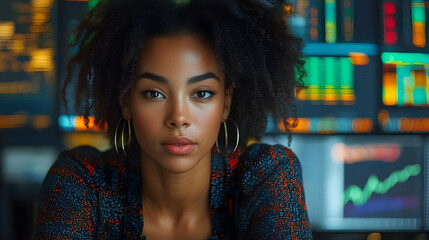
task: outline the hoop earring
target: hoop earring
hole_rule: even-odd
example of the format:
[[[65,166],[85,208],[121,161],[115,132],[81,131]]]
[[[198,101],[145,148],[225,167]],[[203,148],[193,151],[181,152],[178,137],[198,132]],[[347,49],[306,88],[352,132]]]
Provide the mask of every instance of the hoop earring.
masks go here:
[[[118,136],[118,131],[120,123],[123,122],[120,140],[121,143],[120,143],[124,156],[127,157],[127,153],[126,152],[125,147],[130,146],[131,142],[131,127],[130,120],[127,119],[128,131],[128,138],[126,144],[124,139],[125,125],[126,125],[125,120],[122,116],[121,118],[116,125],[114,140],[115,149],[117,154],[120,155],[118,148],[117,138]]]
[[[224,122],[223,123],[225,139],[225,152],[222,152],[219,148],[218,139],[216,139],[216,147],[217,151],[225,157],[228,157],[234,154],[238,147],[240,135],[239,133],[239,129],[237,124],[233,119],[229,118]],[[226,121],[228,121],[228,120],[232,121],[234,124],[236,128],[236,142],[234,148],[232,152],[228,154],[228,131]]]

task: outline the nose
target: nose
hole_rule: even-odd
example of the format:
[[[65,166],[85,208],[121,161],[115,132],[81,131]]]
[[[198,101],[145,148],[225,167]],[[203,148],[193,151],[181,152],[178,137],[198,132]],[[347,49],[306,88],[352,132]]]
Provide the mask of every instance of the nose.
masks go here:
[[[191,120],[189,108],[188,104],[185,99],[181,98],[176,98],[178,99],[171,100],[169,106],[169,113],[167,118],[166,119],[165,123],[167,127],[174,128],[186,128],[190,126],[192,122]]]

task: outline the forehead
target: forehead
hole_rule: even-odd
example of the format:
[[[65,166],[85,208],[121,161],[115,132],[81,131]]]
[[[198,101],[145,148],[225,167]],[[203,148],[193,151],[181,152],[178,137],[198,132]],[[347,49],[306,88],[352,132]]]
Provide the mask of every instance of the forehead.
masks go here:
[[[154,73],[167,75],[184,73],[197,75],[207,72],[214,72],[221,75],[221,69],[216,59],[216,54],[211,46],[200,38],[196,36],[185,34],[179,35],[154,37],[147,40],[144,44],[136,70],[136,74],[140,74],[146,71],[150,71]]]

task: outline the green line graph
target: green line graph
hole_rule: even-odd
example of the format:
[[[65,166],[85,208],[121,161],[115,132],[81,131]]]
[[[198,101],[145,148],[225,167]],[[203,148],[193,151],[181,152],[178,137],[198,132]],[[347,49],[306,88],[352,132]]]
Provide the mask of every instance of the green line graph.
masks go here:
[[[345,205],[348,201],[352,201],[354,205],[364,205],[373,194],[373,193],[384,194],[392,188],[398,183],[407,181],[410,177],[419,175],[421,171],[421,167],[418,163],[413,165],[407,165],[404,169],[391,173],[390,176],[383,181],[380,181],[376,175],[371,175],[368,179],[366,184],[363,189],[356,185],[352,185],[348,187],[345,191],[344,196],[344,203]]]

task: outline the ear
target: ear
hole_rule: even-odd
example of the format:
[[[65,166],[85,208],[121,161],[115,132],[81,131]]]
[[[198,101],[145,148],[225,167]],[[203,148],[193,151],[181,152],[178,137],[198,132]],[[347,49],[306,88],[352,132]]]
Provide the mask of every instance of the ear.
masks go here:
[[[225,90],[225,97],[224,108],[222,116],[223,121],[226,121],[228,118],[230,111],[232,99],[233,93],[233,84],[229,84],[231,85]]]

